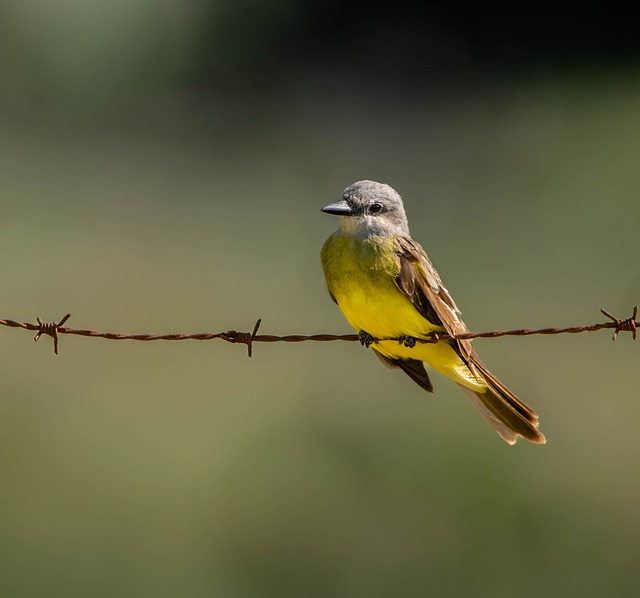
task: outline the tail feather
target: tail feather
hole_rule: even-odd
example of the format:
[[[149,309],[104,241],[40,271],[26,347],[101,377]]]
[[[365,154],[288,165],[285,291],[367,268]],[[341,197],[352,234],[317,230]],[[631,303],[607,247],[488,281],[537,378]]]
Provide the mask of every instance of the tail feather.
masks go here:
[[[545,443],[546,439],[538,429],[539,423],[537,414],[521,401],[487,370],[485,366],[474,353],[472,357],[472,364],[477,376],[487,384],[487,389],[482,392],[472,390],[462,385],[458,384],[465,394],[480,411],[503,439],[510,444],[514,444],[519,436],[536,443]]]
[[[509,402],[510,406],[524,417],[532,420],[538,422],[538,415],[530,408],[505,387],[503,383],[490,373],[484,364],[474,352],[472,358],[472,362],[476,371],[480,373],[482,378],[486,381],[490,388],[494,388],[498,393],[509,397]]]
[[[482,395],[458,383],[458,386],[472,403],[482,414],[489,422],[503,439],[509,444],[512,445],[516,443],[518,435],[513,429],[506,424],[498,417],[486,406]]]
[[[481,390],[473,390],[458,382],[459,386],[463,392],[506,442],[513,445],[519,436],[535,443],[545,443],[546,439],[538,429],[539,423],[537,414],[505,387],[503,383],[493,376],[473,351],[466,367],[473,373],[473,377],[479,382],[483,382],[486,387]],[[374,349],[376,355],[385,366],[392,368],[399,368],[421,387],[429,392],[433,392],[432,384],[422,361],[411,359],[394,359],[383,355]]]

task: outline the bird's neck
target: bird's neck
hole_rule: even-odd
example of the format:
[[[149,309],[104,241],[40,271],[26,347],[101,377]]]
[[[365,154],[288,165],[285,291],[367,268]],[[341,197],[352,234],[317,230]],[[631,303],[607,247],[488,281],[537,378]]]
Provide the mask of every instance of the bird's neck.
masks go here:
[[[365,240],[374,237],[384,237],[411,236],[407,226],[399,226],[379,218],[369,216],[359,217],[353,217],[349,216],[340,218],[340,224],[336,234],[339,236]]]

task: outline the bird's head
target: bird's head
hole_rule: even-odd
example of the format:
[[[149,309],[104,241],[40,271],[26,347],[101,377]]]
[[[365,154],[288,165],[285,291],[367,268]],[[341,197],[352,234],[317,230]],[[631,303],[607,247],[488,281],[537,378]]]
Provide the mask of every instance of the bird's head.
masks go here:
[[[389,185],[369,180],[363,180],[354,183],[344,190],[341,199],[322,208],[322,212],[342,216],[340,229],[345,235],[362,237],[379,236],[409,235],[408,225],[401,196]]]

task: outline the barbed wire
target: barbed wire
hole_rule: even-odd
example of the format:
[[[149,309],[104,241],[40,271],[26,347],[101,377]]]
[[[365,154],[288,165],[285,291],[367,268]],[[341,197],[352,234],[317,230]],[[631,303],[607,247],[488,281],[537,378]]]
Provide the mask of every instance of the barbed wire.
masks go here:
[[[248,352],[248,357],[252,356],[253,343],[258,342],[270,343],[277,342],[295,343],[308,341],[321,342],[343,341],[348,342],[363,341],[359,334],[336,335],[332,334],[297,335],[280,336],[263,334],[257,334],[262,320],[257,319],[252,332],[241,332],[234,330],[224,332],[185,334],[181,333],[163,334],[131,334],[104,332],[86,329],[79,329],[63,326],[70,317],[67,313],[59,322],[44,322],[37,316],[37,323],[21,322],[9,319],[0,319],[0,326],[36,331],[35,342],[45,335],[52,338],[54,353],[58,355],[59,335],[66,334],[113,340],[156,341],[212,340],[219,339],[235,344],[246,344]],[[505,336],[516,336],[572,334],[610,329],[614,330],[612,340],[616,340],[619,332],[632,332],[633,340],[637,340],[637,330],[640,324],[637,320],[639,309],[635,306],[631,317],[624,319],[617,318],[604,309],[600,310],[610,321],[590,325],[559,328],[555,327],[532,329],[495,330],[476,333],[449,334],[444,332],[435,332],[424,338],[410,339],[420,343],[433,343],[449,340],[468,340],[478,338],[493,338]],[[407,342],[406,338],[369,338],[372,342],[389,341]]]

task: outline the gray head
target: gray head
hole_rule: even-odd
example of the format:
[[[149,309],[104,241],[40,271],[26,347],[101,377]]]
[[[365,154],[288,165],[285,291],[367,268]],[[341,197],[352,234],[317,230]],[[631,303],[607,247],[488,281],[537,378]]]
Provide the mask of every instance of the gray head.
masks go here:
[[[345,189],[340,200],[322,208],[323,212],[341,216],[340,232],[350,236],[366,237],[371,236],[392,236],[396,235],[409,236],[409,230],[401,196],[389,185],[369,180],[362,180],[355,183]]]

